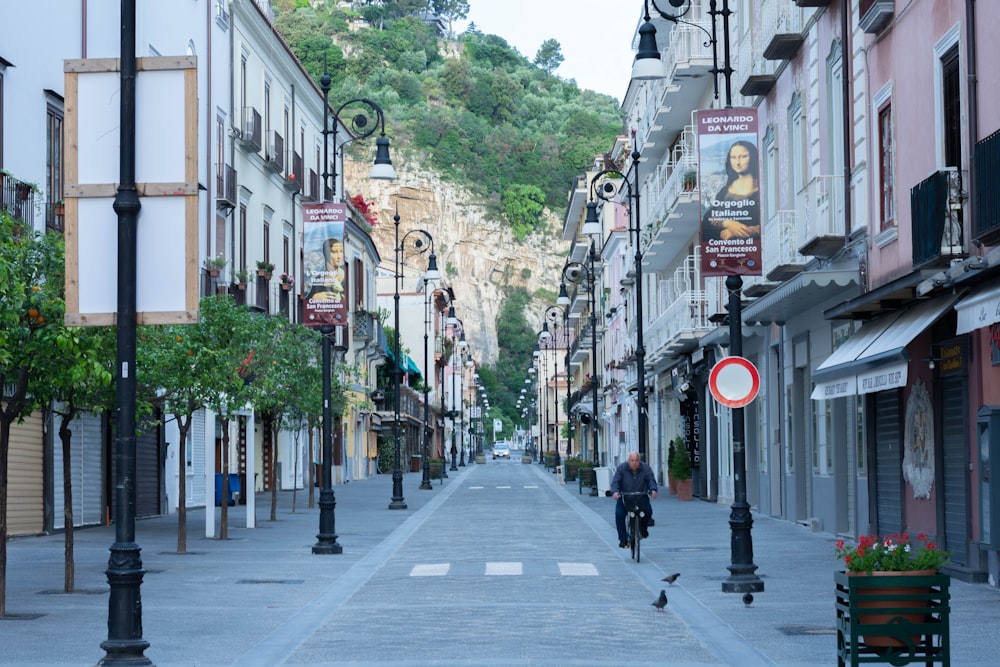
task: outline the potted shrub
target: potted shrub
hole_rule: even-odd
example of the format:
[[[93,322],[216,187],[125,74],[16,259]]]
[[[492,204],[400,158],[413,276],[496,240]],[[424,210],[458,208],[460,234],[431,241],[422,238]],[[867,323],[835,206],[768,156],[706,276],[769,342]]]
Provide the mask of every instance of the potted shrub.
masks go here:
[[[579,465],[578,474],[584,486],[592,487],[596,485],[596,479],[594,476],[594,465],[592,461],[586,460],[581,460]]]
[[[678,437],[670,441],[668,447],[667,463],[668,477],[668,490],[671,495],[677,495],[677,481],[673,473],[673,469],[674,461],[676,456],[677,444],[679,440],[683,446],[683,440],[679,435]]]
[[[227,262],[223,255],[220,254],[215,257],[208,257],[204,260],[203,265],[204,267],[212,277],[218,276],[221,271],[226,266]]]
[[[676,479],[677,491],[678,500],[687,501],[691,500],[693,494],[692,483],[692,471],[691,460],[686,446],[682,441],[681,445],[676,447],[673,464],[670,468],[669,473],[671,479]]]
[[[235,281],[240,289],[245,289],[250,277],[249,272],[245,270],[240,270],[235,272],[233,277]]]
[[[579,468],[581,464],[581,460],[577,457],[568,457],[563,461],[564,475],[565,482],[576,481]]]
[[[274,264],[263,260],[259,260],[256,262],[257,272],[258,276],[261,276],[269,279],[273,273],[274,268]]]
[[[281,288],[286,291],[291,290],[294,284],[294,276],[291,275],[285,272],[284,272],[279,275]]]

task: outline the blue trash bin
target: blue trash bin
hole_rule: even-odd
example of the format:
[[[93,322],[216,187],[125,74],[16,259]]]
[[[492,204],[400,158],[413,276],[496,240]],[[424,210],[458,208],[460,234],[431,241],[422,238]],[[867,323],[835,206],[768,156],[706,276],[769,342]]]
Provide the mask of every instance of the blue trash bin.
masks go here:
[[[229,473],[229,487],[228,506],[235,506],[234,494],[241,492],[240,485],[239,475],[234,473]],[[221,506],[223,479],[222,473],[217,473],[215,477],[215,506]]]

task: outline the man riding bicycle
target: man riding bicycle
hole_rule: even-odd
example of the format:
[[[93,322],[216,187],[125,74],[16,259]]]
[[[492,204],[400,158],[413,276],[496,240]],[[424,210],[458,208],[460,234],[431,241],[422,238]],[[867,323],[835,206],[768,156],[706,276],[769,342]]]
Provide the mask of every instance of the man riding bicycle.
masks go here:
[[[628,536],[626,528],[626,508],[622,498],[622,493],[643,493],[636,498],[636,502],[645,515],[640,521],[640,530],[642,538],[648,537],[647,529],[652,523],[652,509],[649,497],[657,498],[658,488],[653,471],[648,464],[642,462],[638,452],[633,451],[628,454],[627,462],[618,465],[611,485],[612,497],[616,499],[615,516],[620,548],[628,548]]]

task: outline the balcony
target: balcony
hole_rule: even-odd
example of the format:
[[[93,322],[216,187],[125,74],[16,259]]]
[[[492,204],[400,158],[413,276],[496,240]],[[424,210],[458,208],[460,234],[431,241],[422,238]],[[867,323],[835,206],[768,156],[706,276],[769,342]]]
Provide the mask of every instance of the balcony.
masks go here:
[[[699,107],[706,90],[711,86],[713,81],[710,71],[713,65],[711,45],[706,43],[705,34],[696,25],[674,24],[657,21],[656,25],[661,45],[666,44],[661,53],[661,59],[665,68],[666,78],[649,84],[651,88],[648,105],[637,113],[642,121],[637,122],[637,139],[647,163],[658,163],[667,151],[672,140],[691,121],[690,110]],[[692,15],[692,22],[710,32],[712,22],[700,9],[702,16]]]
[[[803,8],[826,7],[831,3],[831,0],[795,0],[796,6]]]
[[[275,173],[283,173],[285,160],[284,155],[284,139],[277,131],[271,130],[268,134],[264,162],[266,168]]]
[[[754,31],[750,31],[736,45],[736,71],[741,75],[746,76],[739,90],[741,95],[748,97],[764,96],[768,94],[776,83],[776,61],[767,59],[763,57],[762,49],[755,44]],[[739,83],[740,79],[736,79],[733,83]]]
[[[796,240],[796,229],[801,219],[797,210],[779,210],[764,223],[762,234],[762,261],[764,273],[768,280],[774,282],[781,282],[794,276],[803,270],[806,262],[798,252]]]
[[[237,201],[237,175],[236,171],[232,166],[222,163],[217,164],[216,183],[216,206],[218,210],[227,211],[235,208]]]
[[[956,168],[951,167],[935,173],[911,189],[911,221],[913,269],[946,266],[952,259],[965,257],[962,218],[962,207],[961,174]]]
[[[647,357],[646,362],[654,368],[669,359],[694,349],[702,335],[715,327],[709,318],[719,307],[714,294],[701,288],[700,253],[687,256],[680,266],[676,268],[672,278],[661,282],[661,294],[660,315],[653,320],[644,334]]]
[[[0,171],[0,207],[16,220],[21,220],[32,228],[34,221],[34,201],[35,187],[28,183],[22,182],[11,176]]]
[[[800,254],[807,256],[829,258],[844,247],[846,218],[843,176],[816,176],[806,187],[803,194],[804,200],[802,225],[798,228],[797,239]]]
[[[1000,188],[992,187],[978,187],[976,193],[976,215],[973,221],[973,237],[986,245],[997,245],[1000,241]],[[1000,183],[1000,130],[976,144],[973,157],[978,183]]]
[[[308,186],[303,194],[303,199],[310,201],[314,201],[318,200],[320,193],[320,179],[318,174],[312,169],[308,170],[307,184]]]
[[[676,146],[668,164],[659,166],[651,184],[652,191],[660,193],[653,199],[646,199],[650,204],[643,210],[644,230],[641,238],[643,249],[643,268],[652,272],[662,271],[672,265],[680,254],[688,252],[692,241],[699,232],[701,215],[697,177],[698,164],[697,159],[695,130],[693,126],[687,126],[681,140]]]
[[[766,42],[763,52],[763,57],[768,60],[790,60],[795,56],[804,41],[801,11],[784,0],[777,1],[773,0],[763,5],[760,28]]]
[[[240,130],[238,142],[244,148],[252,152],[260,152],[262,145],[262,121],[260,113],[254,107],[243,107]]]
[[[304,177],[304,166],[302,157],[298,153],[294,151],[289,151],[289,157],[291,169],[287,176],[286,180],[284,184],[287,189],[292,192],[301,191],[304,185],[303,181]]]
[[[859,25],[864,32],[873,34],[879,32],[887,24],[894,14],[894,0],[860,0],[859,9]]]

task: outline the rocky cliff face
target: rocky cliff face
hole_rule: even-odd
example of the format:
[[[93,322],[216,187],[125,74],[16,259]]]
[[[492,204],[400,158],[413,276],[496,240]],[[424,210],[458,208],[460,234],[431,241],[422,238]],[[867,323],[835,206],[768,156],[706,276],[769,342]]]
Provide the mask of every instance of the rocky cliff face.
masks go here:
[[[393,218],[398,207],[401,236],[411,229],[420,228],[432,234],[444,283],[454,290],[456,313],[465,325],[467,339],[475,357],[481,363],[492,366],[497,360],[498,348],[496,323],[506,294],[516,287],[524,287],[534,299],[525,316],[536,330],[540,330],[542,313],[547,306],[554,304],[569,245],[561,239],[562,219],[546,209],[546,230],[518,243],[503,220],[495,219],[468,191],[439,179],[435,173],[406,165],[394,164],[398,176],[393,182],[367,179],[370,163],[345,162],[345,177],[348,192],[363,194],[366,200],[374,202],[379,212],[379,222],[372,235],[382,257],[383,266],[390,274],[393,269],[394,227]]]

